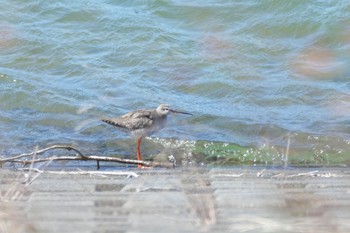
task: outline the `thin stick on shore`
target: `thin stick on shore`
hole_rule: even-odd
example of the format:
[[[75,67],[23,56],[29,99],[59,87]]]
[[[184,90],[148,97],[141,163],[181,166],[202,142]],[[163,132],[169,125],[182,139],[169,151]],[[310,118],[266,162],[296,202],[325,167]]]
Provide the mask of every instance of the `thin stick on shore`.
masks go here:
[[[36,163],[48,162],[57,161],[97,161],[97,169],[99,169],[99,163],[100,161],[121,163],[126,164],[130,164],[141,165],[147,167],[162,167],[171,168],[175,167],[175,163],[169,163],[150,161],[136,160],[128,159],[124,159],[116,157],[107,156],[91,155],[85,155],[75,148],[69,145],[55,145],[42,149],[38,149],[30,153],[25,153],[8,158],[4,158],[4,156],[0,156],[0,166],[5,163],[16,163],[26,165]],[[76,152],[76,155],[54,156],[56,155],[45,157],[38,156],[41,155],[48,151],[57,149],[63,149]]]
[[[86,157],[78,150],[71,146],[67,145],[52,145],[54,146],[47,147],[43,149],[37,149],[30,153],[25,153],[12,157],[8,158],[0,159],[0,162],[12,162],[15,160],[20,159],[26,157],[31,157],[40,154],[42,154],[50,150],[59,149],[65,149],[69,151],[73,150],[73,151],[77,152],[77,154],[83,158]]]
[[[24,168],[22,169],[18,169],[24,171],[29,171],[36,172],[40,174],[45,173],[53,174],[57,174],[62,175],[60,174],[69,175],[86,175],[105,176],[111,175],[118,176],[136,177],[140,176],[136,173],[131,171],[86,171],[82,170],[74,171],[46,171],[35,168]]]

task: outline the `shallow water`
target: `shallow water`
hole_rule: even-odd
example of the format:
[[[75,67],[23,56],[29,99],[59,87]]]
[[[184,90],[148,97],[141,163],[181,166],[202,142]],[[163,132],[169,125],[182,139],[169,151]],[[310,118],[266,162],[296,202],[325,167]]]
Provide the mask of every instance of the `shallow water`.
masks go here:
[[[175,108],[192,112],[194,117],[177,115],[171,118],[168,127],[155,136],[193,141],[199,140],[216,141],[258,147],[265,145],[287,145],[287,137],[292,137],[291,148],[347,148],[350,143],[350,67],[350,2],[344,1],[252,1],[133,1],[63,1],[48,3],[42,0],[24,1],[4,0],[0,4],[0,121],[0,147],[2,152],[9,154],[33,149],[36,145],[43,146],[56,143],[73,143],[89,151],[130,153],[129,146],[119,147],[111,142],[129,137],[100,122],[99,118],[116,116],[138,108],[153,108],[162,103],[169,103]],[[134,141],[128,140],[128,145],[132,145]]]

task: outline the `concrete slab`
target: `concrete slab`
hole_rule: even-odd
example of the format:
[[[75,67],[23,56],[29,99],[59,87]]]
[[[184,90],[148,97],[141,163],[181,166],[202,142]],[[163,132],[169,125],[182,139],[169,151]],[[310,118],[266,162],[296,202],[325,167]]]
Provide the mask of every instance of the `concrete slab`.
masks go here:
[[[56,232],[126,233],[133,232],[288,232],[350,233],[350,173],[348,168],[295,168],[289,169],[275,168],[237,167],[233,168],[179,168],[172,170],[155,169],[146,171],[134,169],[129,170],[138,173],[139,177],[126,178],[126,176],[98,175],[56,174],[44,173],[39,176],[29,185],[23,183],[28,173],[0,168],[0,233],[33,232],[43,233]]]

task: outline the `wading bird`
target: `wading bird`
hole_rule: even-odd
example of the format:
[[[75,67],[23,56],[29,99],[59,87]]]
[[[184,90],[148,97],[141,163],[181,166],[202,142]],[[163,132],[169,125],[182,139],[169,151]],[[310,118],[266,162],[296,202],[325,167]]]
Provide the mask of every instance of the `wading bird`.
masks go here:
[[[171,109],[168,104],[160,104],[156,109],[150,110],[151,109],[138,110],[131,112],[116,118],[106,119],[102,119],[102,121],[117,127],[122,130],[130,133],[133,137],[137,138],[137,159],[142,160],[140,148],[141,142],[143,137],[149,136],[154,133],[158,131],[164,127],[169,113],[177,113],[191,115],[193,114],[185,112]],[[143,166],[138,165],[139,168]]]

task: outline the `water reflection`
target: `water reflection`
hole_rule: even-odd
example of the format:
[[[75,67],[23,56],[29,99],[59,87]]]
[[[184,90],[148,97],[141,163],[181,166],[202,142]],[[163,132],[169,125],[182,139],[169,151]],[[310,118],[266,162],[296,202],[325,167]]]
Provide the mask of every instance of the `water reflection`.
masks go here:
[[[343,62],[339,61],[338,60],[335,52],[330,49],[324,47],[318,46],[312,46],[312,47],[304,49],[301,53],[296,56],[292,64],[292,65],[296,72],[306,78],[327,79],[331,79],[336,77],[344,71],[344,66]]]

